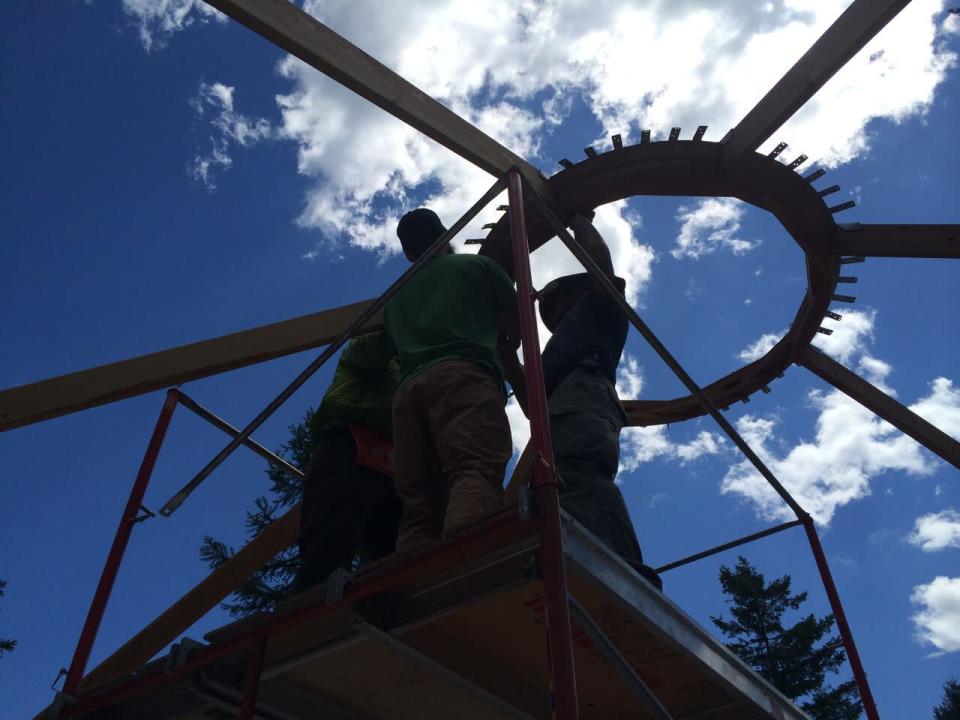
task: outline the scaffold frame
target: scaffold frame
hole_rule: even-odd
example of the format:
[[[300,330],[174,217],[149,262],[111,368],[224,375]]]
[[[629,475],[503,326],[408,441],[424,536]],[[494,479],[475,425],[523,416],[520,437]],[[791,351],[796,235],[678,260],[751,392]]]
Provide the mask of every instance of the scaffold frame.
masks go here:
[[[755,152],[910,0],[855,0],[786,74],[719,143],[703,142],[705,125],[698,128],[691,141],[680,141],[677,127],[666,142],[652,142],[646,130],[637,146],[625,147],[619,135],[612,137],[613,151],[599,154],[591,147],[581,163],[562,162],[565,169],[550,178],[287,0],[206,0],[211,5],[496,177],[494,184],[436,244],[377,299],[0,392],[0,432],[321,345],[327,348],[248,424],[239,431],[176,389],[169,390],[120,521],[63,686],[50,716],[76,717],[115,698],[117,688],[94,686],[90,678],[106,677],[132,658],[149,659],[161,648],[154,624],[88,675],[86,666],[132,532],[139,521],[152,469],[178,403],[231,436],[229,442],[159,513],[168,516],[241,444],[295,475],[299,471],[251,439],[252,433],[353,335],[378,328],[381,308],[405,282],[506,188],[509,211],[487,236],[480,251],[510,269],[517,282],[525,364],[532,393],[530,461],[515,473],[514,483],[531,484],[536,501],[556,718],[572,720],[578,716],[562,532],[533,309],[535,298],[528,255],[553,237],[558,237],[619,306],[640,334],[688,389],[688,398],[625,402],[631,425],[653,425],[709,414],[796,515],[796,519],[660,567],[664,571],[799,525],[803,527],[828,598],[869,720],[880,718],[813,520],[722,415],[721,409],[760,390],[793,364],[807,368],[956,467],[960,467],[960,443],[867,381],[810,346],[832,301],[851,302],[853,297],[836,293],[842,266],[872,257],[960,258],[960,225],[838,224],[833,217],[852,203],[829,206],[812,184],[825,173],[797,174],[803,154],[787,166],[777,159],[785,143],[766,156]],[[790,332],[763,358],[707,386],[698,386],[569,234],[560,218],[573,210],[635,195],[731,195],[773,212],[805,252],[809,289]],[[236,578],[294,540],[299,508],[295,508],[237,555],[242,560],[207,584],[175,607],[180,619],[192,618],[177,634],[239,584]],[[243,646],[252,652],[240,717],[253,718],[260,664],[270,632],[327,611],[314,604],[246,636],[197,651],[184,666],[192,669]],[[427,565],[451,550],[442,546],[419,558]],[[395,577],[412,568],[379,568],[385,578]],[[372,593],[389,583],[382,579],[363,591]]]

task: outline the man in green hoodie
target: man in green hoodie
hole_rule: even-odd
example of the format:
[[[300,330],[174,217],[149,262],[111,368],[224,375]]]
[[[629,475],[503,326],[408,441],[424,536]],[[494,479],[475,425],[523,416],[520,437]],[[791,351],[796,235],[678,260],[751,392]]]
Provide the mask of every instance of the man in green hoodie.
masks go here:
[[[405,506],[396,549],[399,553],[445,537],[502,508],[503,473],[513,448],[505,407],[506,400],[501,354],[515,353],[517,341],[510,325],[516,313],[516,293],[509,277],[493,259],[470,254],[455,255],[448,246],[422,268],[385,306],[384,324],[387,335],[397,351],[401,374],[393,411],[396,447],[394,485]],[[447,231],[436,214],[424,207],[406,214],[396,228],[407,260],[415,261]]]
[[[301,565],[290,592],[296,594],[324,581],[337,568],[349,569],[356,555],[372,562],[394,551],[402,506],[393,489],[391,406],[398,379],[398,367],[382,331],[357,336],[347,344],[341,356],[331,384],[311,420],[311,434],[317,441],[304,480],[299,544]]]

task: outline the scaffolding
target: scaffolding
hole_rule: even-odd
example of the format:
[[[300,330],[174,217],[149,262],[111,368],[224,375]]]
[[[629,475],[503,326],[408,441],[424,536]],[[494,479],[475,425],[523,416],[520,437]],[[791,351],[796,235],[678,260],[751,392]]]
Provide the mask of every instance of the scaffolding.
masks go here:
[[[244,717],[296,717],[295,711],[269,709],[298,694],[286,675],[308,662],[330,674],[344,657],[363,652],[416,683],[428,676],[456,707],[476,706],[477,717],[632,717],[801,718],[805,716],[559,509],[529,263],[530,253],[555,235],[563,242],[691,394],[681,399],[625,402],[631,425],[650,425],[709,415],[795,514],[796,519],[662,566],[660,573],[793,527],[803,527],[833,612],[868,720],[880,718],[813,521],[720,411],[760,390],[795,362],[825,379],[958,468],[960,443],[810,345],[823,317],[839,318],[828,305],[854,299],[836,292],[837,284],[855,282],[840,269],[869,256],[960,258],[956,225],[841,225],[832,218],[853,203],[825,204],[837,186],[815,190],[822,169],[800,176],[803,154],[787,165],[778,161],[784,142],[765,156],[754,151],[906,5],[906,0],[857,0],[720,143],[704,142],[705,125],[684,142],[675,127],[665,142],[651,142],[649,130],[630,148],[615,134],[612,152],[598,154],[592,146],[581,163],[561,162],[565,169],[547,180],[536,169],[285,0],[207,0],[219,9],[497,177],[492,187],[419,259],[376,300],[0,392],[0,431],[315,346],[328,347],[246,426],[237,430],[175,387],[168,392],[120,521],[65,680],[46,716],[65,718],[136,714],[160,691],[182,693],[164,697],[172,717],[187,716],[199,694],[220,711]],[[230,442],[158,512],[167,517],[241,444],[297,477],[301,472],[251,439],[254,432],[354,335],[374,329],[382,307],[414,274],[506,188],[507,213],[484,240],[481,251],[511,270],[517,283],[523,354],[530,402],[531,441],[510,482],[520,501],[515,507],[436,547],[386,559],[361,571],[342,591],[326,589],[271,614],[213,632],[209,644],[177,641],[163,661],[152,658],[296,537],[300,507],[291,510],[90,673],[87,664],[133,528],[154,514],[143,506],[147,486],[176,406],[183,405],[230,436]],[[787,335],[762,358],[705,387],[696,383],[563,226],[562,211],[640,195],[731,195],[773,212],[805,252],[809,290]],[[530,688],[504,673],[483,675],[436,639],[460,634],[463,647],[483,645],[490,623],[517,617],[518,608],[533,609],[533,616],[509,626],[517,638],[530,639],[530,627],[542,624],[547,636],[542,657],[518,652],[514,676],[544,660],[547,692],[530,701]],[[354,615],[374,598],[403,590],[401,622]],[[696,690],[671,691],[686,673],[703,680]],[[314,696],[311,712],[341,713]]]
[[[609,297],[614,300],[639,332],[797,516],[795,520],[660,568],[664,571],[707,555],[799,525],[803,526],[814,555],[869,719],[877,716],[870,689],[813,521],[680,365],[650,329],[517,170],[510,170],[457,222],[271,402],[242,430],[237,430],[177,389],[169,390],[139,472],[135,480],[57,703],[61,718],[82,717],[98,709],[110,707],[167,684],[241,650],[249,652],[239,718],[253,719],[268,641],[283,632],[393,588],[396,582],[449,557],[468,558],[472,555],[457,541],[415,557],[399,557],[380,567],[374,583],[362,579],[348,586],[340,598],[323,597],[208,647],[195,648],[177,668],[156,670],[117,685],[81,692],[88,659],[133,527],[146,516],[140,514],[149,479],[176,406],[180,403],[231,436],[229,444],[159,511],[168,517],[211,472],[241,444],[297,476],[302,473],[251,439],[251,434],[377,313],[402,286],[506,187],[511,236],[531,428],[532,478],[519,506],[522,519],[534,525],[537,537],[537,575],[542,579],[544,616],[550,669],[551,707],[556,718],[571,720],[579,716],[571,613],[580,629],[634,692],[651,717],[662,719],[674,717],[569,590],[564,547],[564,522],[560,512],[534,307],[537,296],[531,277],[525,207],[534,207]],[[486,532],[517,533],[514,511],[492,521]],[[483,544],[486,534],[478,531],[464,541]],[[141,660],[147,660],[158,648],[141,648]],[[186,625],[172,629],[177,636],[196,618],[188,617]]]

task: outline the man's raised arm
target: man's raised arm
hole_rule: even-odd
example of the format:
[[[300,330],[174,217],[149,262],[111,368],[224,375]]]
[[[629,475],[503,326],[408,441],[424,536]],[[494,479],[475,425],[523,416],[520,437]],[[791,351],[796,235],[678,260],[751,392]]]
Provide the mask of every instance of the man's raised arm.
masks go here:
[[[615,279],[611,255],[607,246],[600,234],[586,215],[578,212],[572,215],[569,222],[569,226],[573,232],[575,240],[581,245],[611,282]]]

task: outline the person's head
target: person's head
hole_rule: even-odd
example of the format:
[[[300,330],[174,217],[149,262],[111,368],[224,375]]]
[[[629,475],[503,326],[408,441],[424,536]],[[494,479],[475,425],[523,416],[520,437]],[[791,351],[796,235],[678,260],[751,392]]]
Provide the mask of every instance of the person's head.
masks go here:
[[[436,242],[447,230],[435,212],[426,208],[419,208],[405,214],[400,220],[397,227],[397,235],[400,240],[404,253],[409,261],[414,262]],[[440,254],[453,252],[448,243],[446,248],[440,251]]]
[[[590,279],[588,273],[580,273],[557,278],[546,285],[539,293],[539,310],[541,318],[548,330],[552,333],[589,287]]]

